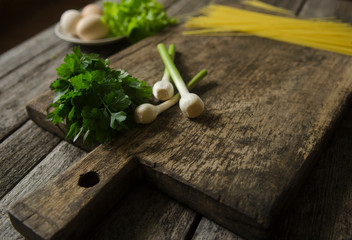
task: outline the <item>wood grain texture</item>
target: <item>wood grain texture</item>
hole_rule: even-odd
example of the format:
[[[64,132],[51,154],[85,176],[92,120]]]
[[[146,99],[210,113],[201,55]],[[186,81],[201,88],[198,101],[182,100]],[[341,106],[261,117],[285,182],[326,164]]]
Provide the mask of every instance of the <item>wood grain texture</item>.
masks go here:
[[[337,17],[338,10],[343,3],[343,1],[322,0],[321,1],[315,0],[307,0],[302,9],[302,10],[299,15],[306,18],[308,17],[313,18]]]
[[[289,211],[282,215],[274,228],[276,239],[352,239],[352,179],[351,177],[352,165],[350,160],[352,155],[351,149],[352,123],[352,108],[350,105],[344,117],[327,149],[322,153],[317,165],[303,186]],[[333,17],[346,21],[351,21],[350,15],[345,14],[352,11],[352,2],[348,1],[340,1],[326,0],[322,1],[308,0],[302,10],[301,16],[320,17]]]
[[[192,238],[192,240],[242,240],[244,239],[238,236],[226,229],[216,224],[208,219],[203,217],[200,222]]]
[[[347,113],[335,134],[329,147],[322,154],[317,165],[301,189],[291,208],[279,218],[278,222],[274,228],[276,239],[351,239],[352,235],[352,164],[351,160],[352,154],[352,107],[349,107]]]
[[[347,22],[352,22],[352,17],[350,13],[352,9],[352,3],[351,1],[347,1],[341,0],[342,1],[326,0],[306,0],[304,6],[303,4],[302,10],[299,14],[300,17],[307,18],[333,18],[341,20]]]
[[[273,239],[338,239],[352,239],[352,192],[351,188],[352,184],[351,177],[351,149],[352,109],[349,107],[331,142],[326,150],[324,150],[316,165],[293,201],[291,206],[288,211],[282,213],[277,222],[272,228],[273,234]],[[334,16],[339,19],[351,22],[351,18],[346,13],[350,12],[352,8],[352,3],[348,1],[336,1],[330,0],[322,1],[308,0],[302,9],[300,16],[307,17],[329,17]],[[227,230],[222,228],[214,222],[202,220],[195,234],[195,239],[205,236],[210,236],[214,239],[223,239],[224,234],[232,234]],[[213,233],[212,229],[216,229],[214,235],[208,233]],[[205,221],[207,227],[203,226]]]
[[[0,171],[0,199],[35,166],[60,142],[59,138],[44,130],[30,120],[3,142],[0,144],[0,162],[1,166]]]
[[[187,236],[196,218],[196,213],[173,200],[151,187],[142,183],[133,188],[109,214],[104,219],[90,234],[89,239],[96,240],[94,239],[104,240],[117,239],[121,240],[140,239],[150,240],[159,239],[186,239]]]
[[[86,152],[66,142],[62,141],[36,166],[7,194],[0,200],[1,211],[0,220],[0,239],[12,240],[15,239],[23,238],[12,226],[8,217],[7,212],[10,205],[17,200],[23,197],[38,188],[44,185],[53,178],[86,155]]]
[[[351,178],[352,165],[350,160],[352,156],[352,107],[349,107],[329,146],[321,155],[316,166],[312,171],[295,198],[291,207],[278,218],[277,222],[272,228],[273,234],[272,239],[283,240],[308,239],[351,239],[352,235],[352,176]],[[207,239],[208,235],[212,239],[237,239],[231,232],[210,221],[203,218],[195,232],[194,239]]]
[[[3,77],[0,82],[0,87],[1,91],[0,98],[0,107],[2,110],[0,113],[0,118],[3,123],[0,127],[0,139],[4,139],[28,119],[25,109],[25,106],[29,100],[49,89],[49,85],[52,79],[56,79],[56,69],[60,64],[64,56],[68,51],[67,44],[62,43],[52,47],[40,55],[28,61],[24,64],[19,66],[16,70],[11,72]],[[57,58],[53,58],[53,56],[57,56]]]
[[[53,28],[48,28],[32,38],[29,39],[15,48],[11,49],[4,53],[0,55],[0,78],[2,78],[6,75],[28,62],[32,59],[40,55],[47,50],[52,47],[58,44],[61,40],[54,35]]]
[[[148,39],[146,44],[141,48],[143,42],[112,57],[113,66],[125,69],[131,74],[150,83],[158,79],[163,67],[155,47],[157,42],[175,43],[177,51],[176,63],[185,79],[189,79],[202,68],[208,68],[209,76],[196,88],[206,104],[206,113],[198,119],[190,121],[182,116],[176,107],[163,114],[152,125],[138,128],[141,134],[138,138],[127,138],[124,144],[134,149],[134,153],[145,167],[145,176],[169,194],[226,227],[248,237],[257,238],[262,237],[274,218],[286,204],[298,182],[311,166],[338,118],[352,89],[350,58],[326,52],[253,37],[232,38],[228,37],[181,37],[182,25],[173,31]]]

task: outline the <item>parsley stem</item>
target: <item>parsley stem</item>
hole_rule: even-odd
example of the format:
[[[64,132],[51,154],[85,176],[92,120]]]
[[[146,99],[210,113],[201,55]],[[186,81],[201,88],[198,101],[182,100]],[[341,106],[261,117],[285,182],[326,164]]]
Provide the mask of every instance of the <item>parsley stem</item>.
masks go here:
[[[99,97],[99,98],[103,104],[105,108],[106,109],[107,109],[111,116],[112,114],[112,112],[109,108],[101,97],[102,96],[98,95]]]

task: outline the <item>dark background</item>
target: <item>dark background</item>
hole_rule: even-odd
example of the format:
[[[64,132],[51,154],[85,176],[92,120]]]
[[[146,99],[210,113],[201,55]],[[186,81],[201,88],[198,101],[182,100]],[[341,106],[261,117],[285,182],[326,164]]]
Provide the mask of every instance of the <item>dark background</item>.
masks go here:
[[[89,3],[94,2],[90,0],[0,0],[0,54],[24,41],[37,33],[58,22],[62,13],[68,9],[80,9]]]

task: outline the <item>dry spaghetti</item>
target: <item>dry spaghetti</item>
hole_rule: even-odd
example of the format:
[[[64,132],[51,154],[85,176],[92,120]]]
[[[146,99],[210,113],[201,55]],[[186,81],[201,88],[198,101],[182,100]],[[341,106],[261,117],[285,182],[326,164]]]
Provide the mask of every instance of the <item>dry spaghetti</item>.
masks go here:
[[[352,56],[352,25],[335,20],[321,19],[301,19],[289,17],[278,16],[256,12],[219,5],[210,5],[201,10],[202,16],[190,18],[186,24],[186,28],[195,30],[189,30],[184,32],[185,35],[225,36],[242,35],[252,35],[309,47],[330,51]]]
[[[245,0],[242,2],[246,5],[261,9],[277,13],[285,14],[286,15],[293,16],[294,14],[292,11],[282,8],[274,6],[270,4],[256,0]]]

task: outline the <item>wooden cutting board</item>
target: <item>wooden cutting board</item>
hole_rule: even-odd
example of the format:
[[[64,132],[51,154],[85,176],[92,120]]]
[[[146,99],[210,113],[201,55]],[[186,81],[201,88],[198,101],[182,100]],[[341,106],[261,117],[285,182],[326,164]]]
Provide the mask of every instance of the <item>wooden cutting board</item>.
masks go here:
[[[13,205],[9,213],[14,226],[28,238],[52,239],[72,238],[85,233],[138,181],[148,181],[176,199],[230,230],[249,239],[260,239],[270,236],[270,227],[276,216],[292,201],[296,191],[314,163],[345,108],[352,90],[352,59],[346,56],[255,37],[182,37],[183,25],[168,32],[145,40],[111,57],[112,67],[125,69],[132,75],[151,84],[160,79],[164,68],[156,48],[157,43],[176,44],[175,62],[186,82],[201,69],[206,68],[210,74],[193,89],[204,101],[206,109],[203,115],[191,120],[184,117],[177,106],[160,115],[151,125],[140,126],[109,144],[98,146],[86,157],[45,186]],[[40,125],[53,131],[54,127],[44,120],[52,97],[49,92],[31,101],[27,107],[30,117]]]

